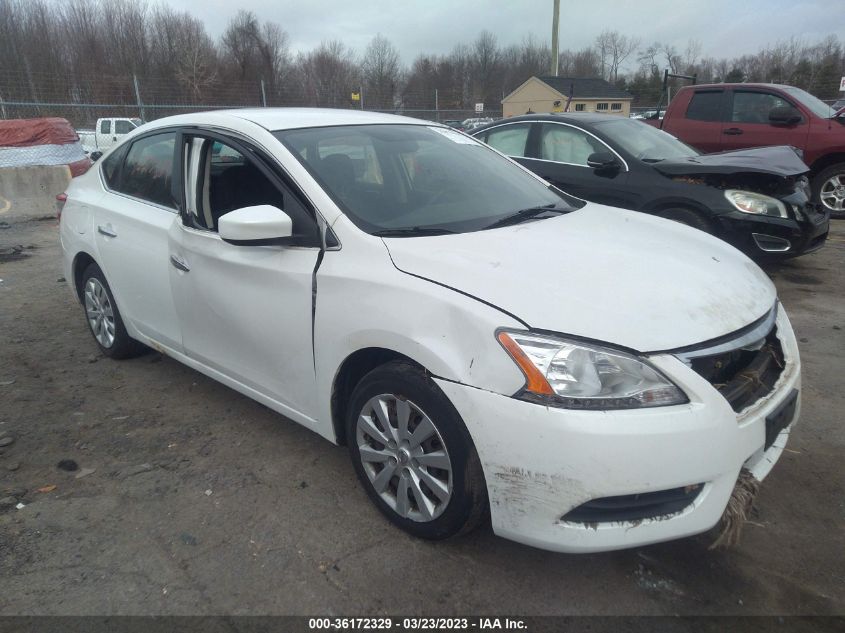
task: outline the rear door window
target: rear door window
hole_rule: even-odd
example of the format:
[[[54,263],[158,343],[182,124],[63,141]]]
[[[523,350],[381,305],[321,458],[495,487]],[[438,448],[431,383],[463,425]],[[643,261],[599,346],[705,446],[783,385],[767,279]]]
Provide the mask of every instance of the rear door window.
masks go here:
[[[119,183],[119,178],[125,155],[126,154],[125,147],[121,147],[114,151],[103,161],[101,169],[102,174],[108,188],[118,191]]]
[[[128,151],[120,179],[118,190],[122,193],[172,209],[177,209],[178,205],[174,199],[172,188],[175,150],[176,146],[176,133],[171,132],[144,137],[132,143]]]
[[[508,156],[522,157],[526,157],[526,146],[530,129],[530,124],[519,124],[507,125],[491,130],[487,133],[486,142],[490,146]]]
[[[698,91],[694,93],[690,102],[687,108],[686,115],[687,119],[703,121],[722,121],[722,115],[723,91]]]

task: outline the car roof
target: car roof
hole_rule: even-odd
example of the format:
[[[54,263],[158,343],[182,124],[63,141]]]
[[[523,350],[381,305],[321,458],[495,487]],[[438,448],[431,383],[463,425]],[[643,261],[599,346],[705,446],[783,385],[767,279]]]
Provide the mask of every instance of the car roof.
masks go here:
[[[682,87],[686,90],[703,88],[710,89],[739,88],[773,88],[782,90],[793,89],[797,87],[795,86],[773,83],[744,83],[720,83],[698,84],[693,84]]]
[[[545,121],[555,121],[579,124],[592,124],[607,121],[618,120],[628,118],[618,114],[608,114],[579,112],[577,113],[540,113],[511,117],[500,119],[482,127],[472,130],[472,134],[494,127],[504,124],[516,122]]]
[[[440,125],[433,122],[396,115],[356,110],[321,108],[245,108],[241,109],[219,110],[184,114],[158,119],[143,126],[146,130],[174,125],[219,125],[227,120],[234,124],[245,121],[253,123],[271,131],[317,127],[348,125],[389,124]]]

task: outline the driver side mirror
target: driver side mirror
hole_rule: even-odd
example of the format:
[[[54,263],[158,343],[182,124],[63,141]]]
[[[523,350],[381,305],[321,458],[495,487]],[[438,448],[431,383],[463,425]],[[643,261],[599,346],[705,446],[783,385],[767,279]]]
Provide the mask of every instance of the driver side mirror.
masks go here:
[[[587,159],[587,165],[596,170],[604,170],[615,169],[619,167],[619,163],[616,157],[611,152],[597,152],[590,155]]]
[[[101,158],[104,152],[97,150],[90,153],[89,156],[90,159],[95,162]]]
[[[292,235],[292,222],[290,216],[283,211],[271,205],[258,205],[233,210],[221,216],[218,222],[218,231],[221,238],[228,243],[235,245],[282,245],[288,242]]]
[[[779,106],[771,109],[769,113],[769,120],[770,124],[775,125],[790,126],[801,122],[802,118],[800,112],[795,108],[791,106]]]

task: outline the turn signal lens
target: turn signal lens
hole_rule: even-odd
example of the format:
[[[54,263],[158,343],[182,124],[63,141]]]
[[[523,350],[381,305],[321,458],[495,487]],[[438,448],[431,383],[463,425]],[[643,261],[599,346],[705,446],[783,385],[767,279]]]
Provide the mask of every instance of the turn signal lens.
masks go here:
[[[533,393],[545,395],[553,395],[554,391],[538,368],[529,358],[519,345],[513,340],[507,332],[501,331],[497,336],[500,343],[508,352],[524,374],[526,379],[526,385],[525,389]]]

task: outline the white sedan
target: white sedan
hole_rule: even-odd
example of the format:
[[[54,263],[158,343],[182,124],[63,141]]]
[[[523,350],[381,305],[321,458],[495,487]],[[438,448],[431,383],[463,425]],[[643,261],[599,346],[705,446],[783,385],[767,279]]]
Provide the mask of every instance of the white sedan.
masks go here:
[[[779,457],[799,408],[800,366],[792,329],[767,276],[740,252],[706,233],[650,216],[592,204],[569,197],[487,146],[449,128],[419,120],[350,110],[262,109],[182,115],[152,122],[133,133],[69,186],[60,219],[66,276],[101,352],[117,360],[153,347],[319,433],[333,443],[347,443],[356,472],[375,505],[395,524],[419,537],[438,539],[464,532],[488,517],[501,536],[551,550],[585,552],[634,546],[704,532],[719,522],[741,472],[762,481]]]

